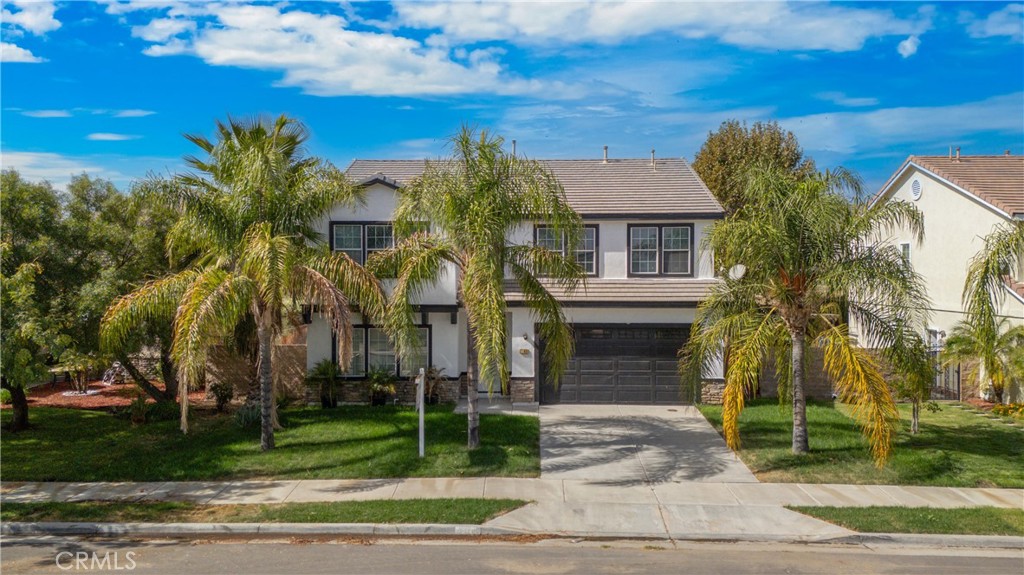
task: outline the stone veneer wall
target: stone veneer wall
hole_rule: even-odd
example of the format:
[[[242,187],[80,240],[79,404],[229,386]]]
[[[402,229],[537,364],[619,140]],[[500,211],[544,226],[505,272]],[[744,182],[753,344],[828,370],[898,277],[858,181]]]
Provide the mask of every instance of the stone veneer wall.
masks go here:
[[[511,378],[509,387],[510,391],[511,401],[515,403],[537,403],[535,380],[534,378]]]
[[[823,367],[823,350],[806,346],[806,364],[804,389],[806,397],[823,400],[831,399],[833,391],[833,384]],[[775,359],[769,356],[764,363],[764,367],[760,376],[759,390],[762,397],[777,397],[778,385],[778,378],[775,368]]]
[[[702,381],[700,403],[707,404],[721,404],[725,385],[724,379],[711,379]]]
[[[363,380],[342,380],[339,385],[339,402],[353,404],[365,404],[370,402],[369,383]],[[396,393],[388,401],[406,405],[414,405],[416,397],[416,384],[414,379],[402,379],[395,383]],[[456,379],[449,379],[437,385],[435,389],[441,403],[454,403],[458,401],[460,381]],[[309,404],[320,404],[315,388],[308,388],[304,400]]]
[[[211,385],[220,382],[228,382],[234,387],[236,399],[244,399],[248,393],[250,385],[256,378],[255,365],[247,359],[240,356],[223,346],[213,346],[208,356],[206,368],[206,385],[208,390]],[[306,395],[305,377],[306,357],[306,345],[274,345],[273,356],[276,389],[291,399],[304,399]]]

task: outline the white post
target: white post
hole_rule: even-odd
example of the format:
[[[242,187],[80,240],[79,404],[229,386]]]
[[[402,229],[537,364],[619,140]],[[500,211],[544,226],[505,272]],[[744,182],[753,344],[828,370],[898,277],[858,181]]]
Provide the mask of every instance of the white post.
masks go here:
[[[425,456],[425,438],[424,421],[425,399],[424,395],[425,391],[425,372],[424,368],[420,368],[417,378],[417,403],[419,423],[419,457],[422,458]]]

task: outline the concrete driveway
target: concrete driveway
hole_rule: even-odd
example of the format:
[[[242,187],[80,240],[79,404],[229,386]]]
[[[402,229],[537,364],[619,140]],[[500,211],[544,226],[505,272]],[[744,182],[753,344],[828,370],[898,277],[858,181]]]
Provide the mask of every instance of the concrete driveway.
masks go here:
[[[542,479],[585,480],[594,484],[623,486],[678,482],[757,483],[756,479],[694,406],[561,405],[553,405],[540,408],[541,440],[541,475]]]

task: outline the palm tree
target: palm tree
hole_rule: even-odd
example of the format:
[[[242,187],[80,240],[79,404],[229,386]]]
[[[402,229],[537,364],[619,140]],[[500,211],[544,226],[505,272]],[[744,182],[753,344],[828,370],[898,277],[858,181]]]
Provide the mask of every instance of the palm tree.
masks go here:
[[[510,244],[509,237],[515,230],[541,222],[563,234],[567,245],[577,245],[582,235],[582,219],[568,204],[558,180],[539,163],[503,151],[503,138],[465,128],[451,138],[452,154],[448,159],[427,163],[423,175],[410,183],[399,197],[395,213],[395,232],[401,241],[391,250],[375,254],[368,265],[382,276],[397,278],[387,314],[386,327],[395,339],[399,353],[413,348],[416,335],[411,331],[413,307],[410,299],[423,287],[436,281],[449,263],[458,270],[458,296],[468,316],[468,445],[471,449],[479,446],[478,378],[492,386],[497,380],[505,390],[509,377],[506,353],[506,305],[503,286],[507,270],[520,286],[538,320],[546,359],[552,367],[547,371],[555,384],[573,352],[574,340],[560,306],[538,277],[543,275],[571,293],[585,276],[574,259],[539,246]],[[423,223],[428,221],[432,229],[424,232]]]
[[[264,119],[218,122],[215,143],[199,135],[187,135],[209,158],[185,157],[195,172],[177,176],[167,187],[167,194],[179,206],[181,217],[168,236],[167,245],[172,259],[188,258],[191,263],[183,271],[150,282],[116,301],[105,313],[101,336],[107,346],[115,346],[145,320],[173,316],[172,356],[181,373],[181,431],[188,433],[187,392],[201,381],[209,348],[233,334],[238,326],[254,326],[258,343],[257,369],[261,404],[261,450],[274,448],[274,413],[272,347],[287,313],[304,304],[325,316],[338,336],[338,356],[346,366],[351,357],[350,304],[358,303],[369,317],[381,317],[385,301],[378,280],[343,253],[329,251],[316,227],[334,205],[358,202],[361,196],[334,166],[304,155],[305,127],[284,115],[271,122]]]
[[[1005,282],[1013,277],[1013,272],[1024,266],[1024,221],[1011,221],[998,226],[984,238],[984,247],[969,263],[963,294],[966,319],[953,327],[943,354],[946,364],[974,360],[974,366],[969,373],[969,378],[989,383],[998,402],[1002,402],[1006,386],[1024,377],[1013,368],[1018,362],[1014,360],[1015,355],[1022,355],[1012,347],[1021,344],[1021,327],[1010,329],[1007,320],[998,314],[1005,299]]]
[[[781,375],[780,397],[791,394],[793,418],[792,452],[809,452],[804,385],[808,344],[823,350],[825,367],[843,401],[851,402],[879,466],[889,455],[899,415],[879,362],[886,359],[898,373],[924,378],[928,361],[915,326],[923,326],[924,284],[896,249],[878,239],[890,231],[904,226],[922,238],[922,215],[907,202],[890,202],[872,206],[861,198],[859,178],[843,169],[800,178],[769,167],[752,171],[741,210],[714,225],[704,243],[718,255],[721,269],[731,271],[699,307],[690,340],[681,352],[681,370],[685,381],[695,386],[723,353],[728,366],[723,397],[723,422],[726,440],[734,450],[740,447],[737,419],[744,405],[744,393],[753,393],[767,358],[774,357],[776,371]],[[857,323],[858,337],[851,337],[850,321]],[[880,358],[857,342],[880,351]]]

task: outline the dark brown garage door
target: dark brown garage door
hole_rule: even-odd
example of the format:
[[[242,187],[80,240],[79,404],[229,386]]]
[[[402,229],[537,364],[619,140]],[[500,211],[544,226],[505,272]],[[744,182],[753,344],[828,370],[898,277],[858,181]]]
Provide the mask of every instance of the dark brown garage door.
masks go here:
[[[558,389],[546,383],[546,371],[542,365],[541,403],[640,404],[678,404],[686,402],[682,397],[676,355],[688,336],[690,326],[652,327],[618,326],[611,325],[593,326],[576,325],[574,330],[576,337],[576,353],[563,374]]]

